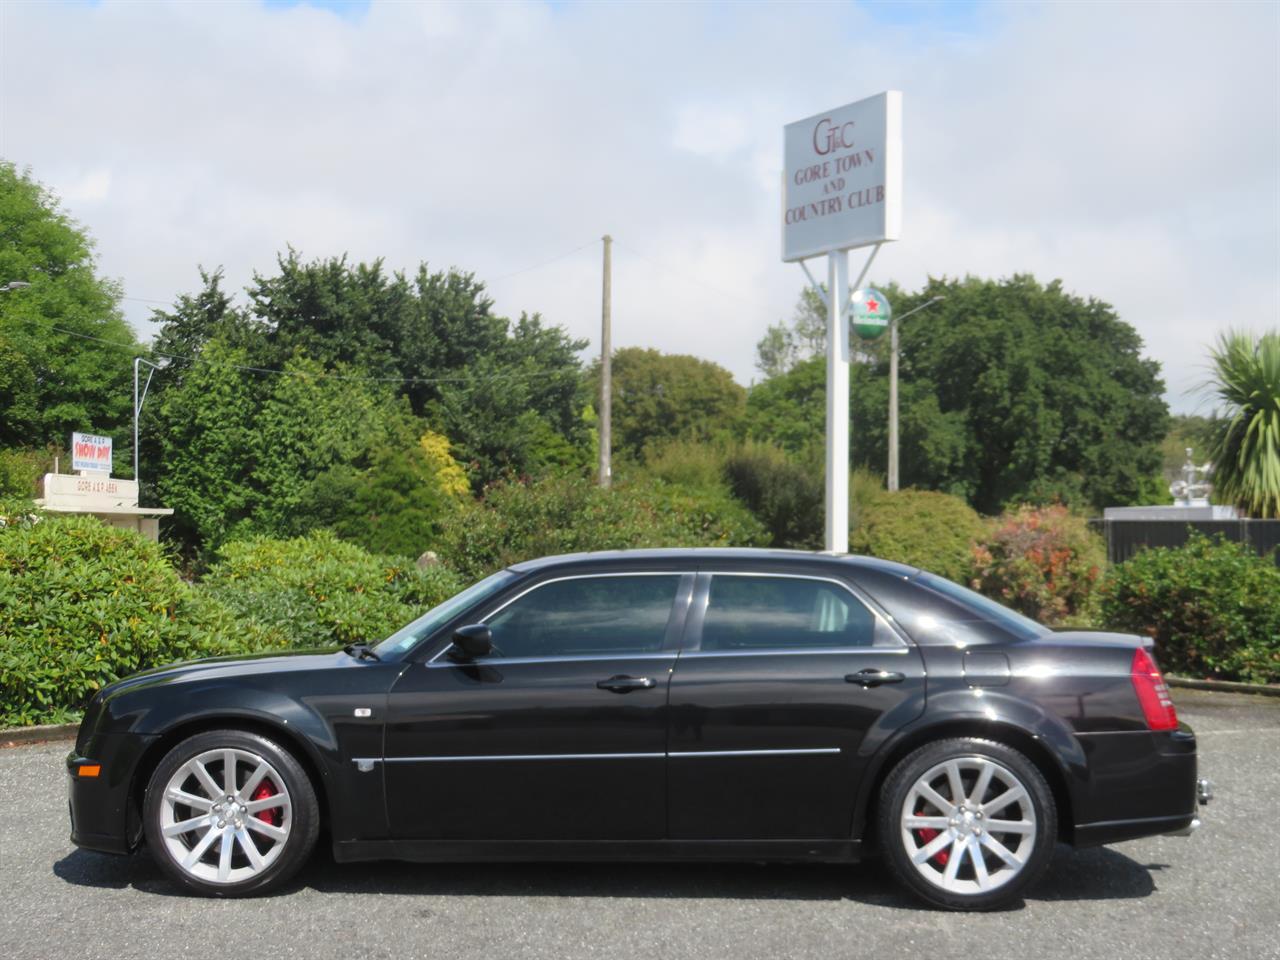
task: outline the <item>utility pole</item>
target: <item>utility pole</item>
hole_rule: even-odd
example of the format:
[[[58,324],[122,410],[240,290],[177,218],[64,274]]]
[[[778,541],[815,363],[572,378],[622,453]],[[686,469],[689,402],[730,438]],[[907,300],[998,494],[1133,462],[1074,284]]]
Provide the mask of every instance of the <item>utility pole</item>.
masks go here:
[[[604,235],[603,241],[602,324],[601,359],[601,387],[599,425],[599,485],[607,489],[611,486],[611,253],[612,239],[610,235]]]

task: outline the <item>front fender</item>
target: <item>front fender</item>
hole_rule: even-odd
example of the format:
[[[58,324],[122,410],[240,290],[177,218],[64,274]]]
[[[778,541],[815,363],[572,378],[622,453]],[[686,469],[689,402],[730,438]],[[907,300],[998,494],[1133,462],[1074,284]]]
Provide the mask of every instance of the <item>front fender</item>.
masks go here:
[[[356,774],[352,757],[380,757],[388,689],[402,668],[399,664],[344,658],[315,669],[228,673],[220,670],[179,671],[106,690],[77,746],[82,753],[93,756],[98,744],[127,741],[148,743],[130,771],[133,796],[138,797],[151,771],[167,751],[191,733],[223,726],[256,729],[273,736],[295,753],[315,782],[335,840],[380,839],[386,836],[385,802],[381,771]]]

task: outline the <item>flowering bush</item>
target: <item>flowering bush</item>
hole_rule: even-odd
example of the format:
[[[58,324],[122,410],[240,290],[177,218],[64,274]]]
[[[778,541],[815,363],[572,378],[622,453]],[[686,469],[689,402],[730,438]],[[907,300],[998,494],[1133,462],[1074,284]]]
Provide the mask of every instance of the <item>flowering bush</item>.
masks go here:
[[[1105,549],[1101,538],[1089,530],[1085,520],[1071,514],[1065,506],[1057,505],[1045,507],[1023,506],[992,521],[984,541],[975,545],[972,552],[974,589],[1045,624],[1088,623],[1096,606],[1096,589],[1104,567]]]

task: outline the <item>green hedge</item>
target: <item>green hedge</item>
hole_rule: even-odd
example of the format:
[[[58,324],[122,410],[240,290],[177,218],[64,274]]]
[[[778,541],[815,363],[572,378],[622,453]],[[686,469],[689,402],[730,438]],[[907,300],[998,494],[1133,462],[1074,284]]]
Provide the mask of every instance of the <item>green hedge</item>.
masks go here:
[[[723,468],[732,492],[748,506],[769,532],[771,546],[821,550],[823,543],[825,476],[823,463],[814,457],[793,458],[779,447],[767,443],[750,441],[733,450],[727,457]]]
[[[447,521],[440,549],[444,562],[469,581],[520,561],[548,555],[581,551],[669,546],[753,546],[767,542],[767,534],[748,509],[724,491],[688,488],[650,479],[621,483],[606,491],[584,477],[558,476],[525,483],[512,481],[495,484],[487,490],[482,503]]]
[[[910,489],[893,492],[864,493],[854,501],[850,542],[851,551],[909,564],[957,581],[965,582],[971,571],[973,545],[982,539],[985,529],[981,517],[961,499],[947,494]]]
[[[40,516],[15,522],[11,512],[0,532],[0,726],[62,721],[81,708],[95,690],[119,677],[167,662],[236,651],[247,644],[272,642],[239,625],[216,603],[196,595],[177,575],[157,545],[130,532],[113,529],[95,518]]]
[[[291,648],[308,648],[362,641],[377,642],[462,587],[456,576],[439,564],[419,570],[412,559],[374,555],[323,530],[289,540],[258,538],[226,544],[196,590],[231,612],[234,617]]]
[[[1259,557],[1247,546],[1196,534],[1183,547],[1146,549],[1111,570],[1104,584],[1101,617],[1106,626],[1154,637],[1161,665],[1172,672],[1193,676],[1270,683],[1280,682],[1280,571],[1270,557]]]

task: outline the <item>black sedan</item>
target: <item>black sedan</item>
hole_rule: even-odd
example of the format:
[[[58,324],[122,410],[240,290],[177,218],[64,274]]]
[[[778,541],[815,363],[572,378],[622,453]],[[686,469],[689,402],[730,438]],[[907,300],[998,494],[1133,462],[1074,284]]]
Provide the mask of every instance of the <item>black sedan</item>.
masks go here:
[[[934,905],[985,909],[1017,898],[1046,869],[1056,840],[1084,846],[1164,833],[1189,833],[1210,788],[1197,778],[1195,736],[1179,720],[1146,640],[1114,634],[1054,632],[941,577],[876,559],[781,551],[665,550],[572,555],[519,564],[475,584],[373,647],[196,662],[142,673],[112,684],[92,699],[69,762],[73,842],[91,849],[126,855],[145,842],[165,873],[189,892],[220,897],[260,893],[281,884],[306,862],[324,825],[337,860],[708,859],[853,861],[878,850],[904,885]]]

